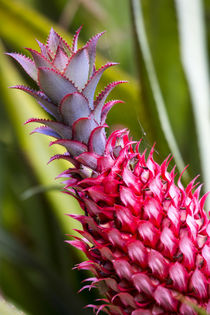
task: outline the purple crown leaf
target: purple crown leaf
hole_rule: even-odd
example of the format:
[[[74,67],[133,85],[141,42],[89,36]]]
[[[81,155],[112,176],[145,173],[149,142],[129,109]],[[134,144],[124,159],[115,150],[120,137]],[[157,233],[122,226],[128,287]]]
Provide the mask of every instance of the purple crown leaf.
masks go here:
[[[37,82],[37,69],[34,62],[29,58],[21,54],[15,53],[7,53],[7,55],[8,55],[15,59],[23,68],[26,72],[33,80]]]
[[[97,169],[97,162],[100,157],[100,156],[94,153],[94,154],[89,152],[85,152],[81,154],[77,157],[76,156],[76,160],[84,165],[89,167],[94,170]]]
[[[74,122],[73,127],[72,125],[73,139],[74,139],[83,143],[87,144],[91,133],[92,131],[97,125],[95,121],[89,117],[84,117],[86,118],[81,118]]]
[[[58,103],[60,102],[65,95],[77,91],[77,90],[73,83],[71,82],[65,77],[61,74],[56,71],[57,70],[46,68],[39,68],[38,77],[39,85],[46,95],[50,95],[51,98],[53,102]]]
[[[78,141],[73,140],[61,139],[62,140],[57,140],[51,143],[50,145],[58,144],[64,146],[67,150],[72,156],[77,156],[81,154],[82,153],[87,151],[87,146]]]
[[[47,40],[47,49],[48,47],[51,51],[52,52],[55,54],[57,50],[57,48],[60,42],[60,38],[56,32],[55,32],[53,28],[51,28],[48,39]]]
[[[105,104],[104,105],[101,112],[101,124],[104,124],[106,120],[107,116],[108,113],[113,106],[118,103],[125,103],[121,100],[112,100],[110,101]]]
[[[67,94],[61,101],[59,109],[64,121],[65,122],[70,126],[72,126],[75,121],[82,117],[86,117],[90,115],[90,110],[87,99],[80,93],[79,92],[75,92],[71,94]]]
[[[28,48],[26,48],[31,54],[34,60],[35,64],[37,68],[40,67],[42,67],[53,68],[53,64],[45,57],[40,53],[35,50]]]
[[[48,160],[48,164],[49,164],[54,161],[57,160],[63,159],[70,162],[71,163],[76,167],[78,168],[79,166],[79,162],[78,162],[70,156],[69,152],[65,152],[64,154],[57,154],[51,157],[49,161]]]
[[[64,71],[65,76],[71,81],[75,84],[76,87],[80,90],[84,87],[88,79],[89,67],[89,57],[86,49],[83,48],[75,53],[71,58]]]
[[[60,71],[61,71],[62,73],[65,68],[68,62],[68,57],[61,47],[60,48],[60,44],[57,49],[57,51],[55,57],[53,61],[53,65]]]
[[[57,120],[59,121],[60,120],[60,116],[58,112],[58,107],[52,103],[51,103],[49,99],[43,92],[37,91],[34,90],[26,86],[20,85],[16,85],[18,86],[13,86],[12,88],[18,89],[23,91],[34,97],[45,110],[50,114]]]
[[[92,131],[90,136],[88,145],[90,152],[94,152],[102,156],[104,153],[106,142],[105,129],[104,127],[106,126],[107,128],[107,125],[103,125],[97,127]]]
[[[115,65],[118,63],[107,63],[107,64],[103,66],[93,74],[93,75],[87,83],[82,92],[87,98],[88,99],[90,108],[92,109],[95,107],[93,107],[95,91],[98,83],[104,71],[110,67]]]
[[[33,130],[30,134],[39,133],[49,136],[53,137],[57,139],[60,139],[61,137],[58,133],[54,132],[56,131],[46,126],[40,126],[42,127],[38,127]]]
[[[50,127],[52,129],[63,138],[67,139],[71,139],[72,135],[72,131],[70,127],[66,126],[59,122],[44,119],[32,118],[25,122],[27,123],[24,124],[33,123],[37,123],[44,124],[46,126]]]
[[[112,91],[114,87],[122,83],[124,83],[127,81],[118,81],[108,84],[108,85],[97,97],[95,103],[94,101],[94,106],[95,108],[93,113],[94,115],[94,119],[99,123],[101,123],[101,119],[102,109],[106,100],[106,99],[111,91]]]
[[[41,51],[41,53],[47,60],[49,57],[48,51],[46,46],[47,45],[45,45],[38,40],[36,40],[38,44]]]
[[[99,33],[94,36],[87,42],[86,47],[88,52],[89,58],[89,77],[91,77],[94,71],[95,60],[96,56],[96,47],[98,40],[105,32],[100,32],[102,33]]]
[[[78,30],[76,32],[73,38],[72,45],[72,50],[74,54],[77,50],[78,40],[78,39],[80,32],[82,28],[82,26],[80,26]]]

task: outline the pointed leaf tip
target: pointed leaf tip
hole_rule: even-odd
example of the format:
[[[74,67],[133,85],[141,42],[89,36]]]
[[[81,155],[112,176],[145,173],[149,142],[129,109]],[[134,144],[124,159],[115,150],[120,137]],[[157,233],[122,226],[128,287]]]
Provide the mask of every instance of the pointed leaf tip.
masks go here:
[[[104,71],[109,68],[113,66],[117,65],[117,63],[107,63],[94,73],[92,77],[89,80],[84,88],[82,92],[87,98],[89,102],[89,105],[91,109],[95,109],[94,108],[93,104],[95,91],[98,83]]]
[[[94,117],[97,122],[100,123],[102,119],[102,110],[104,106],[104,103],[109,94],[113,89],[114,88],[118,85],[122,83],[127,83],[127,81],[115,81],[107,85],[105,89],[98,95],[94,103],[94,108],[95,106],[94,113]]]
[[[33,118],[31,118],[25,122],[25,124],[32,123],[39,123],[44,125],[47,126],[52,129],[58,134],[59,134],[60,138],[71,139],[72,135],[72,133],[71,128],[59,122],[54,121],[45,119]]]
[[[57,139],[60,139],[61,137],[56,131],[46,126],[42,126],[35,128],[31,133],[30,131],[30,135],[32,135],[36,133],[38,133],[53,137]]]
[[[50,143],[50,147],[51,146],[55,144],[58,144],[64,146],[70,154],[74,157],[80,155],[82,153],[87,151],[87,146],[78,141],[62,139],[61,140],[57,140],[53,142]]]
[[[22,85],[18,85],[10,87],[16,89],[21,90],[27,93],[35,98],[43,109],[59,121],[61,117],[59,115],[57,106],[52,103],[49,99],[43,92],[34,90],[26,86]]]
[[[50,31],[47,41],[47,45],[46,45],[50,50],[53,54],[55,54],[60,41],[58,35],[54,30],[55,29],[51,28]]]
[[[40,67],[49,67],[49,68],[53,67],[53,64],[43,55],[37,51],[33,49],[29,48],[26,48],[27,52],[28,50],[32,56],[34,61],[37,68]]]
[[[29,58],[24,55],[17,53],[5,53],[9,56],[10,56],[18,62],[29,76],[35,81],[37,82],[37,69],[33,60]]]
[[[112,100],[110,101],[103,105],[105,106],[102,107],[101,116],[101,124],[104,124],[106,120],[108,114],[111,109],[115,104],[120,103],[125,103],[124,101],[120,100]]]
[[[105,32],[106,31],[99,33],[94,36],[87,42],[85,46],[87,49],[89,56],[89,64],[90,62],[89,71],[89,77],[91,77],[93,73],[95,64],[96,52],[96,46],[99,39]]]
[[[72,51],[75,52],[77,51],[77,48],[79,35],[83,26],[81,25],[77,30],[75,33],[74,38],[73,36],[72,47]]]

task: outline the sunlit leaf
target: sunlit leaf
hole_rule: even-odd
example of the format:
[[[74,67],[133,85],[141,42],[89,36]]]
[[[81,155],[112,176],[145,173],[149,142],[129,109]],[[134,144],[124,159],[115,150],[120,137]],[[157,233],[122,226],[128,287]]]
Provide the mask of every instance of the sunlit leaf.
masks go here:
[[[23,315],[25,314],[25,315],[27,314],[23,312],[19,310],[13,305],[7,302],[4,299],[0,299],[0,314],[3,315]]]
[[[180,46],[183,64],[190,91],[194,114],[195,123],[197,131],[199,152],[200,156],[202,172],[203,174],[205,185],[207,192],[210,188],[210,166],[209,162],[210,150],[210,144],[209,140],[210,130],[210,82],[207,51],[205,26],[204,19],[204,12],[202,2],[201,0],[197,1],[185,0],[186,1],[179,0],[175,0],[177,11],[179,32],[180,36]]]

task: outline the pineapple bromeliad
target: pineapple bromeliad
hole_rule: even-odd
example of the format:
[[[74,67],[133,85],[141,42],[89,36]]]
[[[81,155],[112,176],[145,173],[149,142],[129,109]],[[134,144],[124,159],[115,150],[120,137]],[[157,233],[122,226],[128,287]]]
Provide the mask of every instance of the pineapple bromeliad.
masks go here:
[[[59,175],[66,178],[65,187],[67,192],[77,198],[85,215],[70,215],[82,224],[83,230],[79,231],[81,238],[77,237],[69,243],[86,253],[88,260],[79,264],[76,268],[90,270],[94,276],[84,288],[99,287],[105,297],[101,301],[101,306],[89,305],[99,312],[102,310],[113,315],[133,315],[180,314],[185,315],[196,314],[189,304],[180,301],[180,297],[210,311],[210,224],[203,209],[206,195],[199,199],[200,186],[196,188],[195,179],[184,189],[181,183],[181,176],[175,185],[175,170],[169,171],[169,156],[160,166],[153,158],[153,148],[147,157],[139,149],[140,142],[131,142],[127,130],[119,130],[112,133],[107,140],[105,132],[105,121],[109,110],[120,100],[113,100],[105,103],[107,96],[116,85],[125,81],[112,82],[94,98],[97,85],[104,71],[115,64],[110,62],[96,71],[95,66],[96,44],[102,33],[98,34],[89,40],[83,48],[77,50],[77,43],[80,29],[76,32],[71,48],[52,28],[46,45],[38,42],[41,52],[29,49],[34,60],[16,53],[8,54],[18,61],[24,69],[37,83],[40,90],[36,91],[24,86],[16,86],[16,88],[24,91],[35,97],[38,102],[54,119],[48,120],[33,118],[28,121],[42,124],[33,131],[55,137],[53,144],[60,144],[66,148],[66,153],[54,156],[50,160],[65,159],[74,165]]]

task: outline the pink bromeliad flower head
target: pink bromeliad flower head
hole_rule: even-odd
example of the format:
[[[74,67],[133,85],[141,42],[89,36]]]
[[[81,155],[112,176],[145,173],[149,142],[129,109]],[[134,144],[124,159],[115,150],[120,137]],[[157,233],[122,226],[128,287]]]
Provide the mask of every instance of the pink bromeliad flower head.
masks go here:
[[[122,101],[116,100],[106,101],[107,96],[115,86],[125,81],[112,82],[95,97],[97,85],[104,71],[116,64],[108,63],[96,71],[95,65],[96,45],[102,33],[91,38],[82,48],[78,49],[77,45],[80,29],[76,32],[71,47],[52,29],[45,45],[39,42],[40,52],[28,48],[33,59],[14,53],[8,54],[16,59],[37,84],[38,90],[23,86],[15,87],[33,96],[38,102],[52,117],[48,120],[33,118],[28,121],[41,124],[35,131],[56,138],[52,143],[66,147],[66,153],[54,156],[50,160],[64,159],[72,163],[59,177],[66,177],[65,188],[67,192],[77,198],[85,215],[70,215],[81,223],[82,227],[78,232],[81,236],[67,242],[86,253],[87,260],[77,265],[77,269],[90,271],[94,274],[85,288],[98,287],[103,296],[100,305],[89,304],[98,314],[101,310],[111,315],[152,315],[169,314],[192,315],[197,314],[190,302],[210,312],[210,223],[204,210],[205,195],[200,199],[200,186],[196,186],[194,178],[185,189],[181,183],[181,176],[175,184],[175,170],[168,171],[170,159],[166,158],[161,165],[154,161],[152,149],[147,158],[145,153],[140,151],[140,142],[131,142],[128,130],[117,130],[107,138],[105,130],[106,117],[112,106]]]

